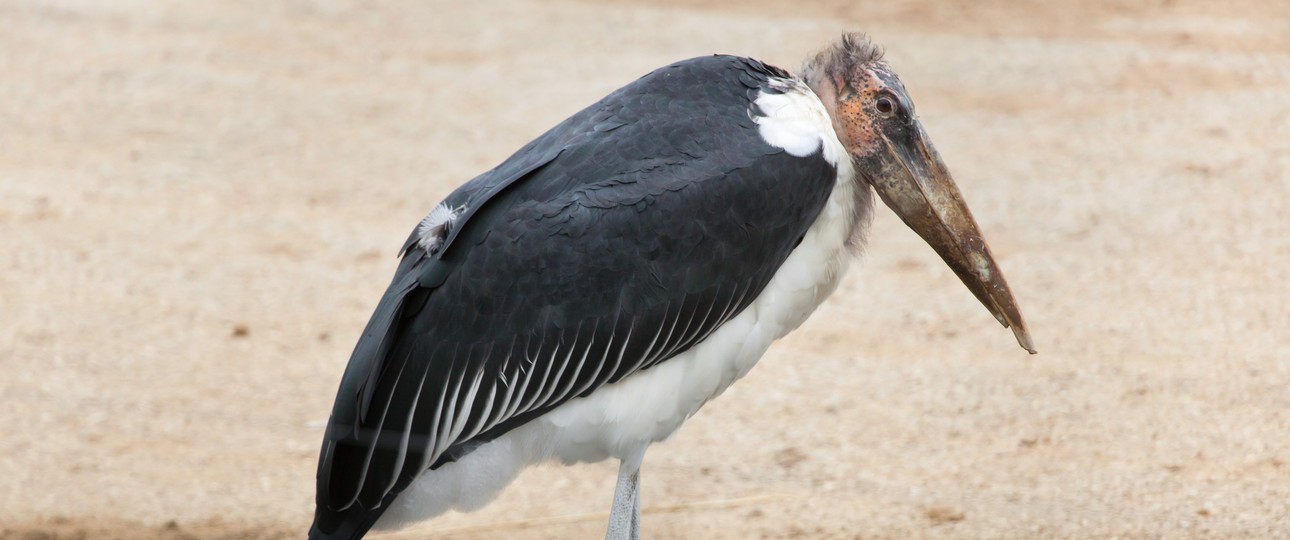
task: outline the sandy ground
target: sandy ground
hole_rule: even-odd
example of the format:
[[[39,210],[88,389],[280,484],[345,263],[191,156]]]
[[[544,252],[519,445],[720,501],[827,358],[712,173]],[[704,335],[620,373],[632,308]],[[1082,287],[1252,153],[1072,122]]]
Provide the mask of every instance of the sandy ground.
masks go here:
[[[1027,357],[921,241],[882,208],[866,255],[833,298],[801,330],[778,344],[752,373],[647,456],[644,472],[645,532],[654,538],[1290,538],[1290,14],[1286,2],[903,2],[722,0],[705,5],[500,1],[472,7],[423,1],[141,2],[2,0],[0,18],[0,538],[295,538],[309,526],[317,445],[347,354],[390,276],[405,233],[448,191],[584,105],[660,64],[713,52],[740,53],[789,67],[844,29],[867,30],[883,43],[919,105],[921,116],[976,213],[1025,311],[1041,355]],[[603,534],[615,465],[530,469],[490,507],[470,515],[450,515],[389,538],[596,538]]]

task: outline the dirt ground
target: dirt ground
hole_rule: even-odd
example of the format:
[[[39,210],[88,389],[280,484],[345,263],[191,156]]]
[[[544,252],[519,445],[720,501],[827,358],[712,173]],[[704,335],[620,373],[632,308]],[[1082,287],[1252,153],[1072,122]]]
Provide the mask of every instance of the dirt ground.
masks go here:
[[[660,64],[714,52],[741,53],[790,68],[843,30],[866,30],[883,44],[985,231],[1031,326],[1040,355],[1028,357],[918,238],[881,207],[866,256],[812,321],[776,346],[752,373],[646,456],[643,474],[645,533],[654,538],[1290,538],[1290,22],[1290,3],[1193,1],[1047,2],[832,1],[598,2],[253,1],[3,0],[0,14],[0,539],[129,538],[301,538],[310,521],[317,447],[347,355],[395,267],[395,253],[409,230],[446,193],[579,108]],[[599,538],[607,515],[616,465],[531,468],[489,508],[446,516],[389,538]]]

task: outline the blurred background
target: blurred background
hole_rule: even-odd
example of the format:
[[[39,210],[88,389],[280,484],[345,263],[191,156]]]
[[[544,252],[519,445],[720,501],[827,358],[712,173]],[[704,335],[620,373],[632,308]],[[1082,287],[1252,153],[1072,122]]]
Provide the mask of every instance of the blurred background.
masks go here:
[[[765,1],[662,2],[186,1],[0,0],[0,538],[300,538],[310,523],[318,445],[348,353],[390,278],[405,234],[452,188],[495,164],[563,118],[648,71],[676,60],[719,52],[748,55],[789,69],[846,30],[866,31],[883,44],[990,242],[1029,321],[1040,355],[1027,356],[917,237],[880,205],[867,253],[831,300],[800,330],[775,346],[752,373],[646,456],[643,492],[646,536],[657,538],[1290,538],[1290,4],[1279,1]],[[605,464],[530,469],[492,505],[472,515],[449,515],[390,538],[600,538],[617,466]]]

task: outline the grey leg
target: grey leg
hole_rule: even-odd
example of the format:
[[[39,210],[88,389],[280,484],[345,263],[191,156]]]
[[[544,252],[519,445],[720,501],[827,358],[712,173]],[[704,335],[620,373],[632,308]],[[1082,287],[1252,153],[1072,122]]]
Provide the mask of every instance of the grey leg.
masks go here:
[[[640,492],[639,469],[636,475],[632,508],[631,531],[631,540],[640,540],[641,536],[640,531],[641,525]]]
[[[619,463],[620,465],[614,500],[611,510],[606,540],[640,540],[640,497],[639,493],[640,473],[640,468],[645,448],[641,449]]]

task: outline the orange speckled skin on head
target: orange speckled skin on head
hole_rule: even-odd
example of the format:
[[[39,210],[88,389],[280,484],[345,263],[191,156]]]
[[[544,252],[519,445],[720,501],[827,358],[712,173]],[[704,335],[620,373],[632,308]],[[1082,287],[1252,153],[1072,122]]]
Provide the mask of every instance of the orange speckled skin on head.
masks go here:
[[[852,74],[837,72],[832,74],[834,101],[831,105],[834,109],[833,119],[834,127],[843,143],[857,159],[874,154],[881,149],[883,145],[876,120],[876,111],[875,101],[878,94],[887,87],[876,70],[880,63],[858,66]]]

